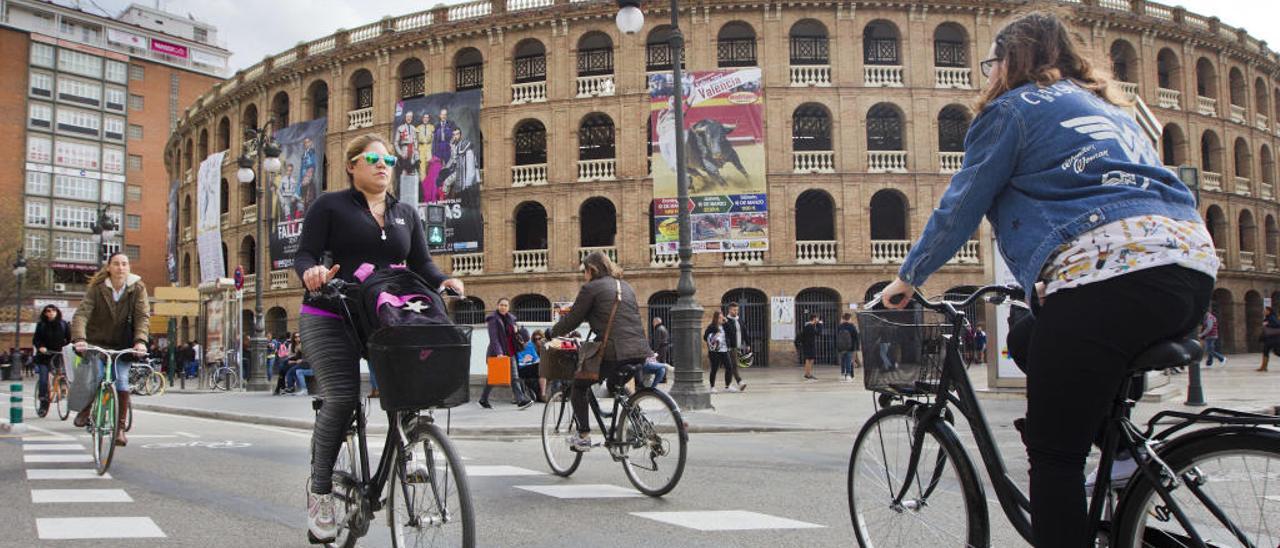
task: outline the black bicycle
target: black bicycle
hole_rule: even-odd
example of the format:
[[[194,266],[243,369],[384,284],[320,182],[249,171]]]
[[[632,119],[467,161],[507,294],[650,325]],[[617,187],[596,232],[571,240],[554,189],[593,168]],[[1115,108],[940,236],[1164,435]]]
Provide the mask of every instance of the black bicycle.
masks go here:
[[[881,408],[863,425],[855,440],[848,468],[849,510],[859,546],[990,546],[988,508],[984,486],[953,425],[955,408],[969,423],[1000,506],[1019,534],[1030,542],[1029,499],[1011,479],[965,370],[958,348],[967,319],[961,309],[990,295],[992,303],[1021,297],[1021,289],[989,285],[960,302],[928,302],[916,294],[913,307],[903,310],[871,310],[858,314],[863,339],[867,388],[877,392]],[[1166,411],[1154,415],[1143,429],[1130,421],[1132,377],[1124,382],[1107,420],[1095,485],[1090,494],[1088,529],[1102,547],[1280,547],[1280,430],[1280,417],[1214,408],[1198,413]],[[1135,374],[1191,364],[1203,354],[1196,339],[1160,342],[1136,358],[1130,366]],[[1111,484],[1111,470],[1119,447],[1137,459],[1137,472],[1123,485]]]
[[[673,490],[682,476],[686,462],[688,437],[687,426],[677,405],[667,393],[653,388],[640,388],[632,395],[624,385],[636,374],[634,369],[621,367],[614,378],[605,383],[614,404],[609,414],[603,412],[593,390],[589,398],[589,406],[604,437],[603,446],[614,460],[621,463],[629,480],[641,493],[659,498]],[[570,401],[571,382],[565,382],[547,398],[542,420],[542,443],[547,464],[556,475],[568,478],[578,467],[584,454],[571,450],[571,439],[577,435],[578,429]]]
[[[435,421],[432,410],[460,405],[469,401],[470,326],[440,325],[414,325],[383,328],[372,334],[365,345],[371,370],[380,381],[380,403],[388,417],[388,429],[376,470],[370,471],[365,402],[359,400],[344,434],[333,471],[333,492],[339,533],[328,546],[350,548],[366,533],[376,513],[385,506],[394,547],[476,546],[475,516],[463,461],[445,432]],[[347,285],[336,279],[326,286],[327,295],[345,302]],[[313,409],[318,413],[324,404],[323,398],[313,398]],[[345,318],[354,338],[354,326],[348,309]],[[318,542],[308,531],[309,540]]]

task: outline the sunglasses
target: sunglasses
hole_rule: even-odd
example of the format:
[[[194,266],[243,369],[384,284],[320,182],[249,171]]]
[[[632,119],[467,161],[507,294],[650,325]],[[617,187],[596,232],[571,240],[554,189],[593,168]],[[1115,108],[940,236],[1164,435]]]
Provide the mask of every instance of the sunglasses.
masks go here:
[[[362,158],[371,166],[377,165],[381,161],[388,167],[394,167],[396,164],[396,157],[392,155],[385,155],[372,152],[367,152],[351,158],[350,161],[355,162]]]
[[[980,71],[984,77],[989,77],[996,64],[1002,60],[1001,56],[989,59],[980,62]]]

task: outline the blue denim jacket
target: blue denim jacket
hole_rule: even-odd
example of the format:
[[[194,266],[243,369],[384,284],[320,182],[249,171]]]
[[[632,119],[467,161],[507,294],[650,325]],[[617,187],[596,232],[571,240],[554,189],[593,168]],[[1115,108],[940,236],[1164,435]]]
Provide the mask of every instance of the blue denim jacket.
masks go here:
[[[1149,214],[1161,215],[1177,220],[1200,220],[1192,192],[1169,170],[1163,167],[1150,140],[1130,115],[1070,81],[1065,79],[1045,88],[1030,83],[1001,95],[977,116],[966,135],[964,166],[953,178],[920,237],[900,267],[899,277],[917,287],[950,259],[977,229],[984,214],[993,226],[1004,261],[1023,288],[1032,288],[1046,262],[1060,245],[1095,227],[1126,218]]]

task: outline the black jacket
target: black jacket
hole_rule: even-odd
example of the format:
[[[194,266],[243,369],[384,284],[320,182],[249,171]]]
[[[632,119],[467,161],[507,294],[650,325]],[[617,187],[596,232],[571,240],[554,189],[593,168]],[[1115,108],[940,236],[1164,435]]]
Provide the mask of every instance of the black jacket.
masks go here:
[[[594,332],[603,337],[616,296],[617,288],[616,281],[621,284],[622,298],[618,306],[608,343],[604,351],[604,362],[625,362],[643,360],[648,357],[650,350],[633,288],[628,283],[609,276],[602,276],[583,285],[568,314],[561,318],[551,329],[548,335],[554,337],[566,334],[574,330],[585,320]]]
[[[37,363],[46,364],[51,360],[52,354],[60,352],[62,348],[71,342],[69,323],[62,319],[60,310],[57,316],[53,321],[45,321],[42,314],[41,320],[37,323],[35,332],[32,339],[33,348],[37,353],[35,359]],[[49,354],[38,354],[38,349],[42,347],[46,348]]]
[[[739,331],[741,331],[741,338],[742,346],[750,346],[748,332],[740,316],[735,319],[726,316],[725,321],[724,328],[727,344],[730,349],[735,349],[739,347],[737,340],[739,335]]]

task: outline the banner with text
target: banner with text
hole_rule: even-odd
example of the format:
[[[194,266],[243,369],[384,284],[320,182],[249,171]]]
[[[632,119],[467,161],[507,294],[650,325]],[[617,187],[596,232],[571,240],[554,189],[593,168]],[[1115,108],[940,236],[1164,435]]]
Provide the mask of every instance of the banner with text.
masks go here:
[[[221,201],[221,168],[225,151],[211,154],[200,164],[197,179],[197,244],[201,282],[214,281],[225,275],[226,271],[222,256],[221,225],[220,205]]]
[[[684,73],[685,168],[688,175],[691,217],[691,234],[694,252],[712,252],[766,250],[768,246],[766,183],[761,72],[758,67]],[[679,204],[677,198],[674,98],[672,74],[650,74],[649,79],[650,107],[653,146],[650,151],[654,191],[654,230],[658,254],[672,254],[677,252]]]
[[[325,142],[327,131],[327,118],[321,118],[280,128],[274,135],[281,148],[281,171],[277,175],[271,188],[274,192],[275,203],[272,209],[269,238],[270,246],[271,270],[290,269],[299,244],[303,222],[307,208],[323,191],[325,178],[324,167]]]
[[[176,284],[178,280],[178,239],[179,235],[178,216],[178,206],[179,180],[175,179],[170,184],[168,196],[167,223],[167,252],[166,261],[168,280],[171,284]]]

